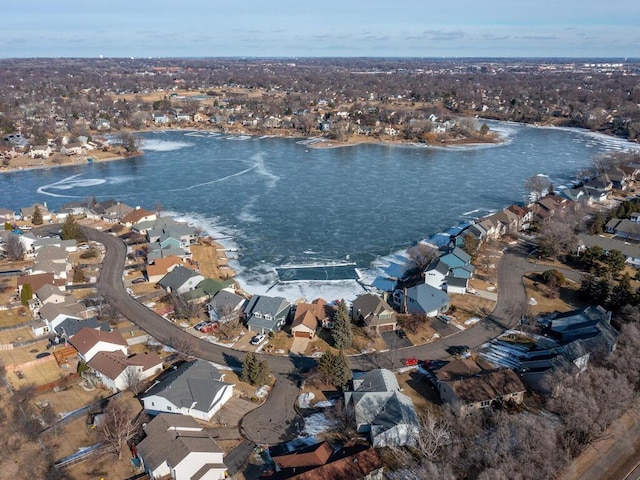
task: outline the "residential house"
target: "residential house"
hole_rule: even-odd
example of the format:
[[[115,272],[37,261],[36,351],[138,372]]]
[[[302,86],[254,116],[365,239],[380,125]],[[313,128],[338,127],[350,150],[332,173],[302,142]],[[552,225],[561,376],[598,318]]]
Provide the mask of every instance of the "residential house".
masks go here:
[[[60,288],[50,284],[45,284],[36,291],[34,292],[40,303],[42,305],[49,303],[59,304],[64,303],[67,299]]]
[[[39,238],[34,241],[32,247],[36,254],[37,259],[40,254],[39,250],[43,247],[55,247],[63,249],[67,253],[74,253],[78,251],[77,244],[76,240],[62,240],[58,237],[51,238]],[[66,254],[65,256],[65,262],[66,260]]]
[[[518,217],[518,221],[519,225],[518,230],[528,230],[533,219],[533,213],[528,207],[516,205],[515,204],[508,207],[507,209],[513,213]]]
[[[99,352],[114,352],[118,351],[122,352],[125,356],[128,355],[128,345],[120,333],[116,331],[108,332],[85,327],[68,340],[76,349],[81,359],[85,362],[89,362]]]
[[[204,280],[204,276],[182,265],[178,265],[178,266],[165,275],[158,283],[158,285],[165,289],[168,293],[172,293],[180,295],[196,288],[198,284]]]
[[[277,331],[283,326],[288,319],[291,311],[291,304],[282,297],[273,297],[262,295],[254,295],[250,300],[245,309],[245,316],[247,319],[247,327],[249,331],[264,334]]]
[[[622,219],[612,218],[605,226],[605,232],[613,234],[617,237],[636,241],[640,241],[640,223],[627,219]]]
[[[147,266],[147,278],[150,283],[157,283],[168,273],[179,266],[183,266],[189,269],[189,264],[179,256],[172,255],[162,258],[158,258],[154,260],[153,264]]]
[[[41,158],[46,159],[51,155],[52,151],[51,147],[48,145],[41,145],[37,146],[31,146],[28,153],[29,157],[33,159],[36,158]]]
[[[336,480],[382,480],[384,476],[384,468],[382,460],[377,450],[366,445],[350,442],[341,448],[334,450],[324,465],[301,466],[297,465],[298,461],[303,464],[314,463],[313,458],[323,459],[326,454],[323,445],[319,444],[303,447],[290,454],[290,458],[280,458],[286,455],[277,455],[276,472],[267,472],[260,480],[323,480],[327,479]],[[293,466],[285,467],[279,467],[277,462],[281,461]]]
[[[306,303],[302,302],[297,304],[292,324],[291,330],[293,337],[302,337],[311,339],[315,337],[317,328],[328,322],[330,317],[327,311],[327,302],[323,299],[319,298],[310,303]]]
[[[142,222],[152,221],[157,219],[157,214],[148,210],[138,207],[136,207],[133,211],[124,216],[119,222],[125,226],[130,227],[135,224]]]
[[[429,285],[435,288],[443,289],[450,293],[464,294],[467,293],[468,283],[473,274],[474,268],[471,264],[471,256],[458,247],[454,247],[453,249],[443,255],[427,266],[424,273],[425,277],[425,284]]]
[[[60,149],[60,154],[67,156],[82,155],[84,152],[83,145],[80,143],[67,143],[69,144],[62,145]]]
[[[618,238],[610,238],[598,235],[578,234],[578,244],[577,253],[579,254],[587,248],[597,246],[603,249],[605,253],[612,250],[618,250],[625,256],[626,262],[635,267],[640,267],[640,245],[634,243],[630,243]]]
[[[37,292],[44,284],[51,284],[57,286],[63,290],[64,290],[65,282],[61,279],[54,278],[54,274],[49,272],[50,273],[42,273],[30,275],[23,275],[18,277],[17,282],[17,292],[18,296],[21,296],[24,285],[29,284],[33,293]]]
[[[444,291],[427,284],[419,284],[409,288],[394,292],[394,302],[401,307],[403,313],[422,315],[429,317],[434,317],[448,310],[450,306],[449,297]]]
[[[52,214],[48,211],[46,203],[41,204],[35,204],[28,207],[24,207],[20,209],[20,214],[23,220],[31,222],[33,218],[33,214],[37,205],[39,209],[42,217],[43,222],[48,223],[52,218]]]
[[[454,405],[462,415],[477,409],[506,404],[517,404],[522,403],[526,389],[518,376],[513,370],[506,368],[496,368],[481,360],[477,362],[471,359],[453,360],[435,373],[438,391],[443,402]]]
[[[227,477],[223,451],[207,431],[198,424],[193,418],[176,415],[160,414],[144,426],[146,436],[135,448],[136,454],[150,478],[155,479],[192,480],[221,480]]]
[[[226,289],[223,289],[216,293],[213,297],[205,306],[211,321],[217,321],[223,323],[232,319],[239,319],[247,302],[246,299]]]
[[[86,319],[70,317],[65,318],[57,324],[57,326],[51,331],[60,339],[69,340],[81,330],[84,328],[88,328],[96,330],[101,330],[105,332],[111,331],[111,328],[108,322],[100,320],[95,316]]]
[[[96,204],[91,207],[87,213],[87,218],[94,220],[100,220],[111,223],[118,223],[123,218],[134,210],[133,208],[114,199],[110,199]]]
[[[292,451],[276,455],[271,451],[271,457],[276,466],[279,471],[294,469],[298,472],[314,467],[317,467],[326,464],[333,453],[333,449],[327,441],[321,442],[310,445],[306,445]]]
[[[152,112],[152,119],[155,124],[162,125],[168,124],[170,120],[167,114],[154,112],[153,114]]]
[[[352,319],[356,322],[374,330],[377,332],[384,331],[394,331],[397,327],[397,322],[396,313],[390,305],[382,298],[376,295],[370,294],[359,295],[353,302],[352,307]]]
[[[420,425],[412,399],[402,393],[394,373],[385,369],[376,369],[363,373],[354,373],[352,390],[344,392],[345,407],[352,412],[357,432],[368,434],[374,447],[396,447],[414,445],[419,433]]]
[[[156,415],[160,413],[172,413],[191,416],[200,420],[209,421],[213,416],[231,397],[233,393],[233,384],[223,382],[224,376],[211,362],[203,360],[194,360],[177,366],[173,366],[156,380],[154,384],[146,391],[142,397],[145,410],[152,415]]]
[[[552,217],[563,217],[569,210],[571,204],[574,204],[569,199],[555,195],[546,195],[546,196],[537,201],[532,207],[535,221],[541,223],[550,221]]]
[[[109,351],[100,351],[93,356],[87,363],[101,382],[113,391],[123,391],[142,382],[159,373],[163,370],[163,364],[162,360],[158,354],[154,352],[149,353],[135,354],[128,357],[119,350],[113,352]]]
[[[611,317],[611,312],[600,306],[590,306],[585,308],[562,313],[555,313],[547,317],[549,321],[547,328],[549,336],[557,339],[562,343],[567,343],[578,339],[596,336],[601,334],[600,325],[610,325]],[[615,345],[611,345],[610,350],[612,351]]]

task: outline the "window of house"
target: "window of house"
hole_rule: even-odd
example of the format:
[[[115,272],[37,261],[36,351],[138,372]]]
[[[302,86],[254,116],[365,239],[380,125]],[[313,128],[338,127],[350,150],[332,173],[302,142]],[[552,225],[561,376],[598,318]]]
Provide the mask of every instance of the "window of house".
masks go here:
[[[172,410],[171,406],[167,406],[167,410],[170,411]]]
[[[481,407],[488,407],[490,404],[490,400],[486,400],[481,402]]]

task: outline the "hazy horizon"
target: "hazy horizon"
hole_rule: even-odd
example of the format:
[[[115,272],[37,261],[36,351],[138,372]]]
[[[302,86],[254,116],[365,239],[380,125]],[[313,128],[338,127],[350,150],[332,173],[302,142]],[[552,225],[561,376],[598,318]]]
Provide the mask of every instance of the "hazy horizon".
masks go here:
[[[460,0],[455,6],[400,0],[392,4],[376,0],[367,3],[327,0],[315,7],[288,0],[265,3],[254,0],[247,0],[241,4],[216,4],[202,0],[188,0],[180,3],[158,0],[151,7],[121,0],[91,4],[74,0],[63,2],[32,0],[26,4],[11,3],[3,9],[3,36],[0,45],[0,58],[182,58],[186,57],[313,58],[335,57],[418,58],[640,58],[639,3],[625,0],[598,3],[577,1],[525,0],[516,4],[505,0],[483,2]]]

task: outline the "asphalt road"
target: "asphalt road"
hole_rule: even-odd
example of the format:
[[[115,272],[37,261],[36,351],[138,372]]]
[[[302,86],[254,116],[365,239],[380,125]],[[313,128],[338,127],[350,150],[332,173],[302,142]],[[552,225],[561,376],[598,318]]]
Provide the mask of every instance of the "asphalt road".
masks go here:
[[[467,345],[473,349],[485,343],[506,329],[517,325],[517,320],[509,314],[512,305],[526,301],[522,277],[527,271],[545,271],[549,266],[533,264],[526,256],[526,247],[519,245],[505,253],[499,263],[497,272],[499,289],[498,301],[491,315],[474,326],[436,342],[372,354],[351,356],[349,361],[352,368],[358,370],[385,367],[389,368],[398,367],[403,358],[414,357],[421,359],[451,357],[444,349],[452,345]],[[162,343],[173,346],[186,342],[192,345],[192,354],[198,357],[235,368],[240,367],[246,353],[223,347],[196,338],[149,309],[127,293],[122,278],[127,249],[123,241],[115,236],[89,228],[82,228],[89,239],[103,244],[107,250],[98,282],[98,292],[124,316]],[[315,365],[315,359],[296,355],[283,356],[260,354],[261,358],[267,361],[273,373],[287,374]],[[571,278],[579,279],[578,272],[564,271]]]

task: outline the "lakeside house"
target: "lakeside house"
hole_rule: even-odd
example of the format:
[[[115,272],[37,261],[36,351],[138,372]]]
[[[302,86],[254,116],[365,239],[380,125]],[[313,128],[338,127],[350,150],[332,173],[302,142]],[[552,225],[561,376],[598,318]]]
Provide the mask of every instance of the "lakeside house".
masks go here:
[[[252,332],[263,334],[274,332],[282,328],[289,317],[291,310],[291,305],[288,301],[281,297],[273,297],[262,295],[254,295],[249,301],[245,309],[245,316],[247,319],[247,328]]]
[[[353,302],[352,307],[352,317],[353,321],[368,328],[375,330],[376,332],[387,331],[394,331],[397,327],[397,317],[396,313],[390,305],[382,298],[373,294],[366,294],[358,296]]]

